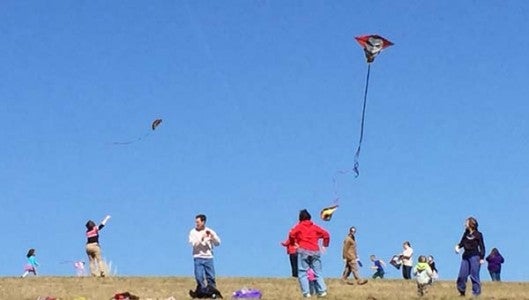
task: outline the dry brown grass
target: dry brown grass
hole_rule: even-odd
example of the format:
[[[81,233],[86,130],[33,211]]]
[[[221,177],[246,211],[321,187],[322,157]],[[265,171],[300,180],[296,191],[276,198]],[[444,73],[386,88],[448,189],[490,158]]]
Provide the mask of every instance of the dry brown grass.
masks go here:
[[[63,299],[74,299],[81,296],[86,299],[103,300],[110,299],[114,293],[128,291],[139,296],[143,299],[165,299],[172,296],[176,299],[190,299],[186,292],[194,286],[194,279],[189,277],[112,277],[108,278],[72,277],[31,277],[27,278],[0,278],[0,300],[18,300],[29,299],[34,300],[41,296],[53,296]],[[428,294],[421,298],[417,296],[415,282],[400,280],[384,280],[370,281],[365,286],[345,285],[336,279],[326,279],[329,294],[325,299],[369,299],[373,300],[394,299],[462,299],[458,295],[453,281],[446,281],[436,282],[429,290]],[[264,295],[263,299],[301,299],[299,288],[296,280],[292,278],[219,278],[217,284],[227,300],[231,298],[231,292],[246,286],[260,289]],[[498,283],[484,282],[483,287],[483,292],[480,299],[529,299],[529,283]],[[470,295],[470,283],[467,289]]]

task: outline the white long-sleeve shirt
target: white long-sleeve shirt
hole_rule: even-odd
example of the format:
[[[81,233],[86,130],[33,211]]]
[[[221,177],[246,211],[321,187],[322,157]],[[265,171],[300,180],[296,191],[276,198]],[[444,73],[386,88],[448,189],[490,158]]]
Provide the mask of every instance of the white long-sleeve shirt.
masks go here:
[[[402,260],[402,264],[405,266],[413,266],[413,259],[412,261],[413,250],[410,246],[403,251],[401,255],[403,256]],[[406,257],[408,258],[403,258]]]
[[[202,258],[209,259],[213,258],[213,246],[220,246],[220,239],[218,235],[211,228],[205,227],[204,229],[199,231],[195,228],[192,229],[189,234],[189,242],[192,246],[193,250],[193,258]],[[208,231],[210,232],[210,237],[205,233]]]

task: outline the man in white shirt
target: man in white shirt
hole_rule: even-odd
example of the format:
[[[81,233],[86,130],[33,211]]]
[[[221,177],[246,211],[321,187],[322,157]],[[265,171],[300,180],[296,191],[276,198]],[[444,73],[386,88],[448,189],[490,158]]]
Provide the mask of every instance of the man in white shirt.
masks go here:
[[[208,287],[216,289],[215,274],[213,258],[213,246],[220,246],[220,237],[210,228],[206,227],[206,215],[200,214],[195,217],[195,227],[189,232],[189,243],[192,245],[194,262],[194,273],[197,284],[197,291],[204,290]]]

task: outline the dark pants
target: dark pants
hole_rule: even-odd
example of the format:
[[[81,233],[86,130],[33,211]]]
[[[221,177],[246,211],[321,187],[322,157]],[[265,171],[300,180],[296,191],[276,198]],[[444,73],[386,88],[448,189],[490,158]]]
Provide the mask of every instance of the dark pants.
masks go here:
[[[489,271],[492,281],[501,281],[500,274],[500,272],[495,272]]]
[[[411,279],[411,272],[412,268],[413,267],[409,266],[402,265],[402,272],[403,278],[408,280]]]
[[[385,274],[384,270],[378,270],[373,274],[372,278],[374,279],[378,277],[382,279],[384,278],[384,274]]]
[[[298,254],[296,253],[292,253],[294,254],[289,254],[289,258],[291,267],[292,277],[298,277]]]
[[[480,275],[479,277],[480,267],[480,257],[476,255],[471,257],[462,259],[459,274],[457,280],[457,288],[460,293],[464,294],[466,290],[466,283],[469,275],[472,283],[472,291],[474,295],[479,295],[481,292]]]

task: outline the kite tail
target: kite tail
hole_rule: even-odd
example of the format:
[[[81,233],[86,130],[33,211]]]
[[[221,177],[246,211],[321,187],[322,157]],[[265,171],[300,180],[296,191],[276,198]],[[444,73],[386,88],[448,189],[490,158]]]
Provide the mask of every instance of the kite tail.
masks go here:
[[[335,173],[338,173],[334,175],[333,177],[333,188],[334,196],[337,198],[335,199],[339,199],[338,191],[337,187],[338,185],[336,175],[339,173],[342,173],[339,171]]]
[[[333,188],[334,198],[335,196],[334,204],[338,204],[340,197],[338,189],[338,175],[343,175],[348,173],[352,171],[350,170],[338,170],[340,171],[336,171],[333,177]]]
[[[361,150],[361,144],[362,146],[364,128],[367,99],[369,83],[370,73],[370,68],[371,64],[368,64],[368,66],[366,78],[365,89],[363,103],[363,107],[361,121],[360,134],[358,146],[354,158],[354,165],[353,170],[355,174],[355,178],[359,176],[359,158]]]
[[[75,262],[72,260],[64,260],[60,262],[60,264],[73,263]]]
[[[150,136],[151,132],[148,132],[144,134],[144,135],[132,140],[127,141],[115,142],[111,143],[114,145],[128,145],[142,140],[145,139]]]

